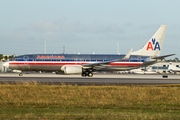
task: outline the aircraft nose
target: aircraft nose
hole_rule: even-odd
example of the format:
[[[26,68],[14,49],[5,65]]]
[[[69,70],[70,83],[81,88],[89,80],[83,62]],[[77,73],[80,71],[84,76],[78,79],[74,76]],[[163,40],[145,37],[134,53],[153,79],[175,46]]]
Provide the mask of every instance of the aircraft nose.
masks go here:
[[[9,62],[5,62],[3,65],[4,67],[9,68]]]

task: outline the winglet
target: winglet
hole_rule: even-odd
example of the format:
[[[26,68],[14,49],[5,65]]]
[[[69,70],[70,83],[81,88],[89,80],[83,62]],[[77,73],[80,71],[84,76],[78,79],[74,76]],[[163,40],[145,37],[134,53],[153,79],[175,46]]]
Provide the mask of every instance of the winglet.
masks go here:
[[[123,59],[120,60],[128,60],[130,56],[133,49],[133,47],[126,55]]]

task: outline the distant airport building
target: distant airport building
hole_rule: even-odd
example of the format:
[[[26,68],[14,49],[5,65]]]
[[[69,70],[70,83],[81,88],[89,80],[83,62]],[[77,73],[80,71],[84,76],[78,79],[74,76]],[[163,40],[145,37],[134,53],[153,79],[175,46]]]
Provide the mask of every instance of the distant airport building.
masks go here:
[[[1,53],[2,57],[0,60],[0,72],[7,72],[12,70],[9,70],[3,66],[3,63],[6,61],[8,61],[13,57],[17,56],[15,55],[2,55]]]
[[[0,72],[7,72],[9,70],[3,66],[3,63],[5,62],[0,61]]]
[[[142,68],[135,69],[128,71],[119,71],[116,73],[131,73],[144,74],[142,73],[147,74],[152,74],[150,73],[145,73],[145,71],[160,73],[164,74],[165,73],[169,73],[168,67],[169,67],[170,62],[158,62],[158,63],[145,67],[140,67]],[[180,62],[172,62],[172,65],[176,67],[180,67]]]
[[[163,73],[168,73],[169,70],[168,69],[170,62],[161,62],[154,64],[150,66],[148,66],[148,68],[156,71],[156,72]],[[173,65],[177,67],[179,67],[180,66],[180,62],[172,62]]]

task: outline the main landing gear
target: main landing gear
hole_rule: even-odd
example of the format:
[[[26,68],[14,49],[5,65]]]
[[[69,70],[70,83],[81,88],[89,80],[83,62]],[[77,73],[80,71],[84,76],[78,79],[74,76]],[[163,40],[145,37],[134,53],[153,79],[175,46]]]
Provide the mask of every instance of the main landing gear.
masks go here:
[[[93,73],[91,72],[83,72],[82,75],[82,77],[87,77],[85,76],[92,77],[93,75]]]

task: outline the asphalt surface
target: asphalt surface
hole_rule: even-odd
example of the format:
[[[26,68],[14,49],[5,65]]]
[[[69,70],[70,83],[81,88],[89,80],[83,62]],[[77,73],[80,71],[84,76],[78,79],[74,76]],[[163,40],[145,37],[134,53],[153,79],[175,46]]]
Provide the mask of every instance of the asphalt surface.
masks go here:
[[[1,73],[0,76],[0,84],[20,84],[24,82],[26,82],[34,84],[34,83],[39,84],[58,85],[66,84],[67,85],[161,85],[180,86],[180,75],[168,75],[168,77],[164,77],[163,79],[163,75],[145,75],[125,74],[115,74],[107,75],[103,74],[99,75],[95,75],[92,77],[82,77],[79,75],[66,75],[46,74],[24,74],[24,75],[20,77],[17,73]]]

